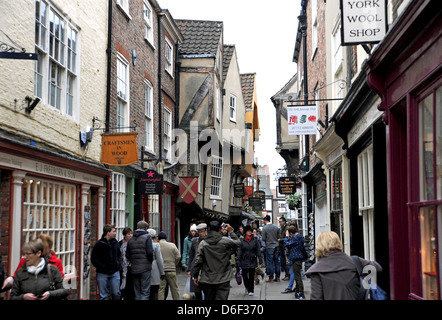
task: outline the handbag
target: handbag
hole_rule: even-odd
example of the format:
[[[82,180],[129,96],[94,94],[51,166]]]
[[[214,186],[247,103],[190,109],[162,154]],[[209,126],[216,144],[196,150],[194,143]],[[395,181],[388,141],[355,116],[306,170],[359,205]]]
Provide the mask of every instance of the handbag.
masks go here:
[[[52,291],[56,289],[55,281],[53,279],[52,274],[50,269],[50,265],[51,264],[47,263],[47,269],[49,280],[49,290]]]
[[[236,281],[238,285],[241,285],[242,283],[242,274],[240,269],[236,274]]]

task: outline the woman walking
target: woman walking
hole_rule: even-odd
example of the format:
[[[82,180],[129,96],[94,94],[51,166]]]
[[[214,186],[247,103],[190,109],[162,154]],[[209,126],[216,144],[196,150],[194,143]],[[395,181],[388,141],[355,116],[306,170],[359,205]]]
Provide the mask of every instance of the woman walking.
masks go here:
[[[62,299],[67,297],[69,293],[69,290],[63,287],[63,278],[58,268],[48,263],[48,261],[43,257],[44,245],[41,241],[34,240],[23,245],[23,254],[25,257],[25,264],[22,268],[18,270],[11,291],[11,300],[33,300]]]
[[[244,235],[241,239],[241,245],[238,251],[238,262],[239,266],[242,270],[243,281],[245,288],[245,294],[247,294],[252,297],[254,293],[254,279],[255,269],[258,265],[257,259],[259,260],[259,264],[262,264],[262,258],[260,250],[260,246],[258,238],[253,236],[251,225],[244,226]]]

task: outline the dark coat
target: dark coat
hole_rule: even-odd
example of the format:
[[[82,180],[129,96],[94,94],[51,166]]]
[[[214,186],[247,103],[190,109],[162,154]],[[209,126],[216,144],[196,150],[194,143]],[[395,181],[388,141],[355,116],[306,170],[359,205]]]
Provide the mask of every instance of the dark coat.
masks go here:
[[[104,274],[112,274],[122,269],[122,263],[120,247],[118,241],[115,239],[110,239],[110,241],[103,237],[97,241],[93,248],[91,255],[91,262],[95,267],[97,272]]]
[[[260,244],[258,238],[253,236],[250,242],[244,237],[241,238],[241,245],[238,251],[238,255],[237,259],[240,267],[246,269],[255,268],[258,266],[257,259],[259,259],[259,263],[262,264],[262,258],[260,248]]]
[[[219,284],[229,282],[233,275],[232,269],[230,263],[230,250],[239,247],[240,242],[236,235],[232,232],[230,233],[231,239],[214,230],[208,232],[208,233],[200,244],[197,253],[194,263],[192,274],[195,279],[201,274],[199,281],[200,283],[213,284]]]
[[[192,238],[192,242],[189,251],[189,257],[187,269],[188,272],[192,272],[194,263],[194,258],[195,260],[197,250],[198,242],[202,241],[203,240],[198,237]],[[190,284],[190,292],[201,292],[201,288],[199,286],[195,286],[193,279],[191,279]]]
[[[291,264],[297,261],[302,261],[306,259],[305,253],[305,249],[304,245],[305,241],[304,237],[297,233],[297,234],[291,237],[285,237],[284,240],[284,244],[288,249],[288,263]]]
[[[306,273],[311,275],[311,300],[357,300],[360,287],[360,280],[355,266],[351,258],[346,254],[339,251],[335,251],[317,261],[313,266],[308,269]],[[381,271],[383,269],[375,262],[361,259],[362,267],[366,266],[367,264],[371,264],[375,266],[377,270]]]
[[[131,270],[132,274],[140,274],[146,271],[152,271],[153,252],[153,248],[152,239],[149,233],[145,230],[139,230],[137,229],[129,240],[127,244],[126,254],[126,258],[130,261],[131,265]]]
[[[11,300],[22,300],[25,293],[32,293],[36,295],[40,295],[47,291],[50,291],[49,300],[60,299],[66,298],[69,294],[69,289],[65,289],[63,286],[63,277],[57,267],[50,265],[49,269],[51,273],[56,289],[51,291],[49,288],[50,282],[48,274],[48,263],[45,259],[45,267],[39,272],[37,276],[28,272],[26,264],[17,271],[13,284],[11,292]]]

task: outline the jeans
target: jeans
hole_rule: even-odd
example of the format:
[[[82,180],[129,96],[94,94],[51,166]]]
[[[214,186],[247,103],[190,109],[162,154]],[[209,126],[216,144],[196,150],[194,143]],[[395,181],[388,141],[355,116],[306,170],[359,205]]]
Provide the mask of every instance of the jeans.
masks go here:
[[[113,274],[109,274],[97,273],[96,276],[97,284],[99,292],[100,300],[107,300],[110,292],[112,300],[120,300],[121,293],[120,292],[120,275],[119,270]]]
[[[269,279],[273,279],[275,274],[275,278],[278,279],[280,278],[280,249],[278,245],[277,247],[273,248],[266,248],[266,271],[269,276]]]
[[[288,286],[289,289],[293,289],[294,282],[296,282],[296,286],[293,291],[300,293],[304,293],[304,288],[302,279],[301,274],[302,265],[302,261],[295,261],[290,267],[290,280]]]
[[[150,293],[151,279],[151,271],[146,271],[139,274],[132,274],[134,287],[135,300],[149,300]]]

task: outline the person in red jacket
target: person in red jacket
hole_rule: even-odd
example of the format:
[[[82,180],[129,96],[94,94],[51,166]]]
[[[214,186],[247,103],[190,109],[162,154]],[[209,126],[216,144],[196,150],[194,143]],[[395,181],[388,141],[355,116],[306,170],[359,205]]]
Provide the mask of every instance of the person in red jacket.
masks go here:
[[[49,264],[56,266],[60,272],[64,279],[64,274],[62,260],[57,257],[55,253],[52,249],[53,244],[53,240],[51,236],[47,234],[40,234],[37,240],[43,242],[44,248],[43,256],[48,260]],[[15,271],[13,276],[10,276],[4,280],[2,287],[2,291],[6,291],[10,289],[16,276],[18,270],[19,270],[24,266],[26,261],[24,256],[20,260],[19,264]]]

